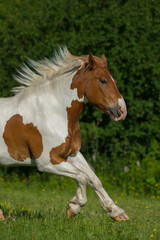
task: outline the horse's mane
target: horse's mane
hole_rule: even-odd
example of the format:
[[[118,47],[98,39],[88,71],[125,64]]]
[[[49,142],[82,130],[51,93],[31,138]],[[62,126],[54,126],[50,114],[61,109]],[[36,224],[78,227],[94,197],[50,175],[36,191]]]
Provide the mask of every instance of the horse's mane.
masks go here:
[[[57,76],[65,73],[74,69],[78,69],[82,64],[83,63],[80,57],[73,56],[68,50],[66,46],[62,47],[59,47],[59,52],[55,51],[54,54],[53,58],[50,60],[46,58],[42,60],[38,61],[34,61],[30,59],[28,59],[28,65],[24,64],[21,69],[21,71],[18,71],[18,75],[14,76],[14,79],[18,82],[22,84],[22,86],[19,86],[12,89],[13,93],[17,94],[21,92],[27,88],[35,85],[40,83],[42,81],[47,81],[52,80]]]

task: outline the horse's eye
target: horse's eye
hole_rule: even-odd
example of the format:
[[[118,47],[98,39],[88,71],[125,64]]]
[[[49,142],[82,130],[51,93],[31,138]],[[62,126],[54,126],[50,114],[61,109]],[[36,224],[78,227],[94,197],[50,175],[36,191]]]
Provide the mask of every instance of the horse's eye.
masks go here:
[[[100,83],[105,84],[107,84],[107,80],[100,80],[99,79]]]

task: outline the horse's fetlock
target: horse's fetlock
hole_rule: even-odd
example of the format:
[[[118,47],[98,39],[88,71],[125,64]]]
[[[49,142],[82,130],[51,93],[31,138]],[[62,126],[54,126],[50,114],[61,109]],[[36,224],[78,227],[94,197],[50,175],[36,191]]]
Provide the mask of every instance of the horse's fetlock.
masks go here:
[[[80,206],[82,207],[86,205],[87,203],[87,198],[82,198],[84,199],[79,199],[79,201],[78,201]]]
[[[79,213],[80,209],[80,205],[76,203],[69,203],[69,207],[72,209],[73,213],[77,215]]]

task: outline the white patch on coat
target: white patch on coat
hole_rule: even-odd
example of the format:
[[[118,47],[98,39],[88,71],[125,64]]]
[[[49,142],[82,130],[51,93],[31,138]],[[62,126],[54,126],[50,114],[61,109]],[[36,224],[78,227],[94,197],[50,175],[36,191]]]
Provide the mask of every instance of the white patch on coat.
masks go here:
[[[123,109],[127,110],[126,107],[125,101],[124,101],[123,97],[122,97],[118,99],[118,103],[120,107],[125,108]]]
[[[127,114],[127,108],[124,100],[122,96],[121,98],[118,99],[118,103],[121,108],[121,109],[123,113],[123,120],[124,120]]]

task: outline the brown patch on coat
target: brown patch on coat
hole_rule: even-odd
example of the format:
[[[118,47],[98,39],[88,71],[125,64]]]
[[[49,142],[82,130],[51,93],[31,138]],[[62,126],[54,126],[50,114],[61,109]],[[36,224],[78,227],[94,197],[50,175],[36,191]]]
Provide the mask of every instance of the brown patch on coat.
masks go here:
[[[42,139],[42,137],[36,126],[33,125],[33,123],[24,124],[23,121],[22,116],[18,114],[16,114],[13,116],[7,121],[3,135],[4,140],[6,145],[7,145],[10,156],[14,159],[18,161],[23,161],[28,158],[35,159],[39,158],[43,150]]]
[[[82,98],[83,97],[85,93],[84,92],[85,85],[87,80],[87,78],[83,78],[85,70],[86,66],[85,64],[80,68],[82,69],[79,69],[73,78],[72,82],[71,87],[72,90],[76,88],[77,88],[77,93],[79,98]],[[83,82],[82,80],[83,79]]]
[[[84,104],[83,103],[76,100],[73,100],[70,108],[67,108],[68,124],[68,135],[66,138],[64,143],[63,143],[59,146],[51,149],[50,154],[50,160],[52,164],[59,164],[66,161],[65,159],[70,155],[76,155],[76,154],[79,150],[81,146],[81,139],[79,123],[79,117],[83,109]]]

